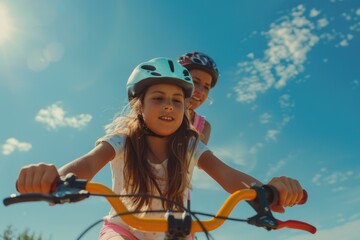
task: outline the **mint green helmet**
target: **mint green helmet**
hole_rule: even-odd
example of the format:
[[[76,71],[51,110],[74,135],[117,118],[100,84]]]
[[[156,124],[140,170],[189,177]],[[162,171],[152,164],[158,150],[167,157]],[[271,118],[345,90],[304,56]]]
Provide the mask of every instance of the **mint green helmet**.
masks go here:
[[[188,70],[179,63],[168,58],[159,57],[140,64],[134,69],[128,80],[127,85],[127,89],[129,101],[135,97],[146,88],[154,84],[165,83],[169,83],[177,85],[183,89],[184,91],[185,98],[188,98],[192,96],[194,87],[193,81],[190,74]]]

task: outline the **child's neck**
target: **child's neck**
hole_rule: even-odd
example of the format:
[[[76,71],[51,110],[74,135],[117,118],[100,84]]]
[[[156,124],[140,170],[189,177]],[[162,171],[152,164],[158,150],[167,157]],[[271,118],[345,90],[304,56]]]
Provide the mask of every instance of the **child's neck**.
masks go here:
[[[149,136],[146,137],[147,140],[147,144],[149,149],[148,158],[152,163],[160,164],[161,163],[168,158],[167,151],[167,138],[160,138]]]

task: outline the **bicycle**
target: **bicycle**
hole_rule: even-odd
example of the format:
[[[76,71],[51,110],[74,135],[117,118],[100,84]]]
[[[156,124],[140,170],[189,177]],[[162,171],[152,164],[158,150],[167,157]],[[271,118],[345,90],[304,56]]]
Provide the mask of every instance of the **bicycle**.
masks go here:
[[[92,196],[98,196],[105,197],[125,223],[132,227],[143,231],[160,232],[164,232],[167,240],[179,240],[184,239],[190,234],[200,232],[204,232],[209,240],[208,232],[220,227],[226,220],[231,220],[245,222],[251,225],[264,228],[270,231],[285,228],[289,228],[301,230],[316,234],[316,227],[304,222],[293,220],[282,221],[275,218],[270,209],[270,205],[278,202],[278,193],[276,189],[268,185],[260,186],[252,186],[250,189],[240,190],[233,193],[225,200],[222,206],[215,215],[198,212],[190,211],[190,200],[188,200],[188,206],[184,209],[182,218],[175,218],[173,212],[169,211],[165,214],[166,218],[141,218],[135,215],[140,212],[129,211],[119,198],[135,196],[136,195],[122,195],[116,194],[110,189],[102,184],[79,179],[73,175],[60,180],[57,183],[56,190],[49,194],[32,193],[22,194],[13,194],[3,200],[4,206],[22,202],[46,201],[53,205],[80,201]],[[257,214],[252,217],[245,219],[230,218],[229,215],[235,207],[241,201],[247,201],[255,210]],[[199,220],[197,215],[203,215],[213,218],[206,220]],[[304,196],[301,202],[303,205],[307,200],[307,193],[304,189]],[[80,235],[79,239],[89,230],[102,220],[91,226]],[[147,195],[141,195],[147,197],[161,198],[162,197]],[[195,218],[193,221],[192,216]]]

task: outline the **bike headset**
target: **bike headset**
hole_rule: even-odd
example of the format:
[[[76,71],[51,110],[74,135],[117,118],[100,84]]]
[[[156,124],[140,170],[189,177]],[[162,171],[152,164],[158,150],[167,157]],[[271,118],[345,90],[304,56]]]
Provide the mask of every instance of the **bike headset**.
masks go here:
[[[159,57],[140,64],[134,69],[129,78],[127,82],[127,87],[128,97],[129,101],[136,97],[148,87],[155,84],[166,83],[174,84],[182,88],[184,92],[184,97],[188,98],[192,96],[194,90],[194,86],[193,81],[189,72],[187,69],[177,62],[171,59],[163,57]],[[147,135],[149,135],[162,138],[163,136],[155,133],[146,126],[142,118],[140,118]]]
[[[198,69],[203,70],[208,73],[212,76],[211,88],[213,88],[216,84],[219,77],[219,71],[215,62],[211,57],[204,53],[200,52],[189,52],[179,57],[177,61],[183,66],[189,70],[189,71],[193,69]]]

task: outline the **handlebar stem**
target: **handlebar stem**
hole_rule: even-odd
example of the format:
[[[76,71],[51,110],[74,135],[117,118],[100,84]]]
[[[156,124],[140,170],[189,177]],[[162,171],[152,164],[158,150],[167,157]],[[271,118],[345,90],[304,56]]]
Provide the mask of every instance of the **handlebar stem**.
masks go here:
[[[184,213],[181,219],[175,218],[174,214],[171,212],[167,212],[166,216],[167,218],[168,226],[168,230],[166,234],[166,239],[185,239],[185,237],[189,235],[191,231],[191,225],[192,221],[191,216],[189,212],[184,212]]]

